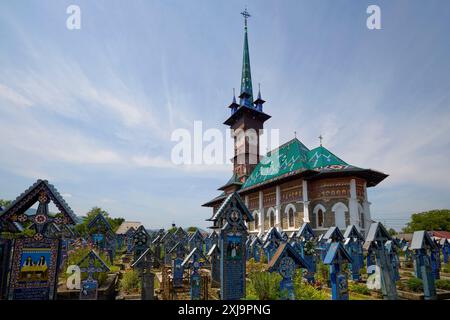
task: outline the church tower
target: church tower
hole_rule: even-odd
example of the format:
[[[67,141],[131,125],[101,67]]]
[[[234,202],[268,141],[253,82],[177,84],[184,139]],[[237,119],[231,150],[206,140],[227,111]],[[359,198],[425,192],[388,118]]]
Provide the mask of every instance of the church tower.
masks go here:
[[[265,101],[261,97],[261,93],[259,89],[257,100],[253,101],[253,94],[248,41],[248,35],[247,20],[250,16],[247,10],[241,13],[244,17],[245,24],[241,86],[239,98],[239,104],[237,104],[235,95],[233,101],[229,107],[231,110],[231,115],[223,124],[230,126],[234,140],[233,175],[237,181],[244,183],[260,160],[259,147],[260,149],[259,137],[262,132],[264,122],[272,116],[263,113],[263,105]]]

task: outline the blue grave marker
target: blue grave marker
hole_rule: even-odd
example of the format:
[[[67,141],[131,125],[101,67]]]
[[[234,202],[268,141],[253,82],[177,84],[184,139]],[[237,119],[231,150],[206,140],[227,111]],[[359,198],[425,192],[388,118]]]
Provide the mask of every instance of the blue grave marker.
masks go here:
[[[433,240],[435,243],[435,247],[432,251],[431,254],[432,272],[435,279],[440,279],[441,260],[440,253],[441,250],[439,241],[438,241],[434,239]]]
[[[400,280],[400,275],[399,271],[400,263],[397,252],[397,246],[394,240],[387,240],[385,244],[386,250],[388,257],[390,260],[393,271],[393,279],[395,282],[399,280]]]
[[[182,263],[182,268],[186,268],[190,269],[190,294],[191,300],[199,300],[200,298],[201,280],[201,276],[199,272],[200,268],[207,260],[205,256],[202,251],[195,247],[194,248],[185,259]]]
[[[263,244],[260,238],[259,237],[255,237],[252,241],[250,245],[251,252],[251,256],[256,262],[260,262],[261,258],[261,255]]]
[[[440,241],[443,256],[443,260],[444,264],[447,264],[449,260],[450,248],[450,241],[447,239],[446,238],[442,238]]]
[[[297,268],[304,268],[308,269],[309,265],[301,256],[290,244],[286,243],[282,243],[278,248],[274,256],[269,262],[268,267],[268,271],[271,272],[276,271],[282,276],[282,280],[280,282],[280,291],[282,299],[291,300],[295,300],[295,297],[293,279],[294,275]]]
[[[385,245],[387,241],[392,240],[392,238],[384,227],[381,223],[377,222],[378,223],[372,223],[369,229],[364,246],[365,250],[372,249],[375,253],[376,259],[376,263],[380,270],[381,286],[384,299],[391,300],[397,300],[397,291],[395,282],[394,277],[394,272],[392,267],[391,262],[386,250]]]
[[[245,297],[246,251],[245,245],[248,233],[245,223],[253,222],[253,217],[237,193],[233,191],[224,201],[210,220],[213,224],[214,229],[220,230],[219,241],[221,272],[221,283],[220,294],[222,300],[237,300]]]
[[[323,263],[330,266],[330,279],[332,290],[332,300],[347,300],[349,299],[347,274],[344,272],[343,268],[344,264],[348,263],[352,263],[352,258],[344,247],[341,242],[333,242],[329,245],[327,253]]]
[[[426,231],[414,231],[411,243],[411,250],[413,250],[416,262],[417,269],[420,274],[423,283],[424,297],[425,300],[435,300],[437,299],[435,283],[435,277],[433,276],[432,263],[431,259],[432,253],[436,246],[435,242],[434,242]]]
[[[211,264],[211,277],[212,283],[211,281],[211,286],[214,287],[220,286],[220,250],[218,245],[214,243],[207,255]]]
[[[191,251],[195,248],[197,248],[202,252],[204,251],[204,247],[203,249],[204,243],[204,239],[202,235],[198,229],[189,237],[188,244],[189,242],[189,248]]]
[[[360,272],[364,265],[363,247],[362,246],[364,242],[364,237],[362,236],[354,225],[349,225],[346,230],[344,234],[345,241],[344,244],[345,249],[347,250],[352,259],[351,267],[352,275],[352,280],[357,281],[361,281],[361,276]]]
[[[188,252],[186,248],[183,244],[182,242],[178,242],[173,248],[169,250],[168,254],[173,256],[172,265],[172,267],[173,287],[178,288],[178,287],[182,287],[183,283],[183,276],[184,270],[182,266],[183,260],[184,262],[185,257]]]
[[[87,255],[80,260],[77,264],[80,268],[81,273],[87,273],[87,280],[82,281],[81,285],[80,296],[79,300],[97,300],[98,281],[94,279],[94,273],[102,272],[106,272],[110,271],[109,267],[103,261],[92,249]],[[87,262],[87,265],[84,264]]]
[[[303,223],[299,230],[296,233],[296,238],[297,240],[294,244],[294,248],[298,248],[299,252],[301,256],[306,262],[308,266],[304,274],[304,278],[310,283],[315,281],[316,264],[315,249],[316,245],[315,240],[315,235],[313,230],[309,223]]]
[[[136,261],[149,246],[148,247],[150,237],[148,233],[143,225],[141,225],[135,232],[133,235],[133,248],[134,260]]]
[[[141,279],[141,300],[154,300],[154,274],[151,270],[155,259],[157,259],[151,249],[147,248],[142,254],[131,266],[131,267],[139,270],[139,274]]]

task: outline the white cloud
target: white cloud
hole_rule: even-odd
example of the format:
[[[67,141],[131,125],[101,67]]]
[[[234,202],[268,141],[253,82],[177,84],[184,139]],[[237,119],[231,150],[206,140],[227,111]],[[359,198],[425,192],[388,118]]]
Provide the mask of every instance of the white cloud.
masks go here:
[[[29,107],[33,104],[32,102],[23,96],[12,89],[0,83],[0,97],[17,106]]]

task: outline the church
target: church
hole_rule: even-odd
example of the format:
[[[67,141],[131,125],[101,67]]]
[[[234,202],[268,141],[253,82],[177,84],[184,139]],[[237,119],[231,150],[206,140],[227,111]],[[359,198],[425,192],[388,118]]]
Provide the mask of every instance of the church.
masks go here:
[[[220,188],[221,194],[202,206],[213,208],[213,215],[230,193],[238,192],[255,219],[246,226],[251,234],[265,233],[272,227],[289,235],[300,228],[304,222],[310,223],[316,234],[323,234],[330,226],[335,226],[344,231],[348,225],[355,225],[361,233],[366,234],[372,222],[367,189],[376,186],[389,175],[370,169],[365,169],[351,165],[334,154],[321,144],[311,150],[296,138],[290,140],[263,156],[259,154],[259,136],[264,124],[271,116],[263,111],[263,101],[260,90],[255,101],[253,95],[248,38],[247,18],[250,16],[246,10],[241,14],[245,17],[243,60],[239,105],[234,97],[230,108],[231,114],[224,124],[230,127],[233,132],[258,132],[253,139],[246,137],[242,140],[235,134],[234,143],[233,172],[230,179]]]

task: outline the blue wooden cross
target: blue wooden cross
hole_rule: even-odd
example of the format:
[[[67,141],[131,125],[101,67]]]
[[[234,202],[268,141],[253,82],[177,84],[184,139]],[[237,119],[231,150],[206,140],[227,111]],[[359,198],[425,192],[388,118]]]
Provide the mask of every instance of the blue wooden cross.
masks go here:
[[[200,293],[201,277],[199,271],[201,267],[207,260],[203,253],[196,247],[194,248],[185,259],[181,264],[182,268],[186,268],[190,269],[190,294],[191,300],[200,300]]]
[[[344,234],[345,239],[344,246],[350,255],[352,259],[351,267],[352,275],[352,280],[357,281],[361,281],[361,276],[360,271],[364,266],[363,246],[364,239],[357,229],[355,225],[349,225],[346,230]]]
[[[184,270],[182,266],[182,264],[187,253],[187,249],[185,247],[182,242],[178,242],[173,248],[169,250],[168,254],[173,256],[172,265],[172,271],[173,287],[182,287],[183,281],[183,276]]]
[[[280,291],[282,299],[291,300],[295,300],[295,296],[293,280],[294,275],[297,268],[309,268],[308,264],[301,256],[290,244],[286,243],[282,243],[278,248],[272,259],[269,261],[268,268],[269,272],[277,271],[282,277],[280,284]]]
[[[432,251],[431,253],[431,257],[432,269],[433,275],[436,280],[441,278],[440,277],[441,261],[440,252],[441,250],[439,241],[438,241],[434,239],[432,240],[434,241],[436,246],[435,247]]]
[[[218,245],[217,244],[213,244],[213,245],[210,249],[210,251],[206,254],[209,258],[211,265],[211,272],[212,286],[215,287],[219,285],[220,285],[220,250]]]
[[[399,271],[400,263],[397,252],[398,247],[394,239],[386,241],[385,245],[387,254],[390,260],[393,271],[393,279],[395,282],[399,280],[400,280],[400,275]]]
[[[443,237],[440,241],[441,247],[442,248],[443,260],[444,264],[447,264],[449,260],[450,248],[450,242],[448,239],[444,238]]]
[[[343,267],[345,263],[352,263],[352,258],[344,247],[341,242],[332,242],[329,247],[324,260],[323,263],[330,266],[330,279],[332,290],[332,300],[349,300],[348,287],[348,283],[347,274],[344,272]]]
[[[297,240],[294,244],[294,248],[297,247],[302,258],[306,261],[307,265],[306,273],[304,273],[304,278],[310,283],[315,281],[316,264],[315,249],[315,235],[313,230],[309,223],[303,223],[299,230],[295,233]]]
[[[372,223],[368,233],[363,247],[367,250],[374,250],[376,258],[376,263],[380,270],[381,286],[384,299],[391,300],[397,300],[397,292],[393,268],[391,264],[391,260],[388,255],[385,246],[386,242],[393,239],[381,223],[377,222],[378,223]]]
[[[423,283],[424,297],[425,300],[435,300],[437,299],[435,283],[435,277],[433,276],[432,263],[431,259],[432,253],[436,246],[435,242],[431,238],[429,234],[425,231],[415,231],[411,243],[411,250],[414,250],[414,254],[415,258],[417,271],[418,271]]]

